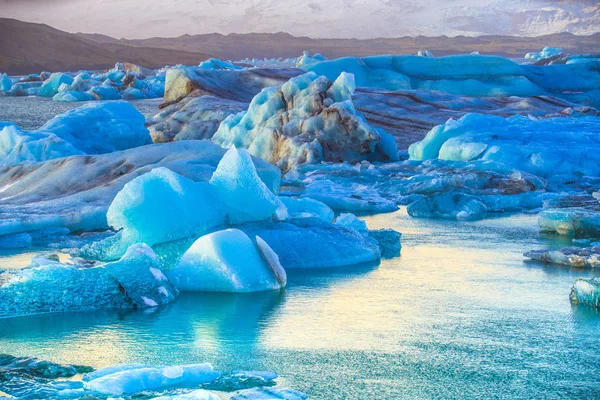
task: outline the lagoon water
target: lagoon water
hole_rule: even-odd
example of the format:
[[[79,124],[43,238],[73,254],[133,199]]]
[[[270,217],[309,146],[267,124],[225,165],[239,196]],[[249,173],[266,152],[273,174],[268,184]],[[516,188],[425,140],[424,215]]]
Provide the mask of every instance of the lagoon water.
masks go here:
[[[575,278],[600,275],[600,271],[576,269],[525,262],[522,253],[532,249],[570,245],[570,239],[539,235],[536,216],[520,214],[474,222],[411,219],[403,209],[395,213],[363,217],[371,228],[394,228],[402,233],[402,257],[348,269],[289,273],[288,287],[283,292],[250,294],[182,294],[172,305],[145,311],[113,311],[49,314],[0,320],[0,353],[37,357],[57,362],[89,365],[97,368],[122,363],[179,364],[210,361],[217,369],[228,371],[239,369],[278,371],[279,384],[305,392],[313,399],[485,399],[600,398],[600,314],[588,308],[571,306],[568,294]],[[36,111],[30,107],[4,108],[0,105],[0,120],[9,120],[32,129],[52,117],[56,103],[24,99],[43,105]],[[0,269],[24,267],[36,250],[0,254]],[[147,101],[134,104],[147,107],[146,116],[156,104]]]
[[[290,274],[288,287],[284,292],[243,295],[185,293],[171,305],[150,311],[124,312],[61,313],[0,320],[0,352],[16,355],[30,355],[59,362],[86,364],[96,367],[135,362],[162,364],[210,362],[218,369],[274,370],[280,374],[280,384],[304,391],[314,399],[535,398],[597,398],[600,394],[600,314],[583,307],[573,307],[568,300],[571,285],[576,277],[600,275],[600,271],[580,270],[525,262],[522,253],[528,249],[568,244],[555,237],[543,237],[537,233],[535,216],[518,215],[476,222],[455,222],[412,219],[403,211],[364,218],[371,228],[391,227],[403,232],[402,258],[385,260],[378,266],[362,266],[346,270],[328,270]],[[11,264],[11,257],[0,258],[0,268]]]

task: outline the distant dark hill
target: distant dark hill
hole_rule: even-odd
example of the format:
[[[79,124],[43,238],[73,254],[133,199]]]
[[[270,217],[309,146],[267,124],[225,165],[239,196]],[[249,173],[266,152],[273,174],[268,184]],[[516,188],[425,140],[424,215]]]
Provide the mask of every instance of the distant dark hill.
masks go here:
[[[11,19],[0,18],[0,72],[7,72],[11,74],[20,74],[45,71],[65,71],[83,69],[104,69],[112,66],[118,61],[124,61],[151,68],[180,63],[193,65],[209,58],[208,54],[162,48],[143,47],[134,47],[122,44],[114,38],[112,43],[108,42],[102,43],[77,35],[64,32],[42,24],[29,23]]]
[[[299,56],[304,49],[313,52],[320,52],[327,57],[334,58],[345,56],[364,56],[382,54],[413,54],[422,49],[428,49],[435,55],[463,54],[478,51],[482,54],[491,54],[514,58],[523,57],[526,52],[541,50],[544,46],[561,47],[568,54],[596,53],[600,51],[600,33],[588,36],[578,36],[568,33],[564,33],[535,37],[495,36],[466,37],[460,36],[381,38],[364,40],[352,39],[315,39],[307,37],[297,37],[284,33],[267,34],[253,33],[223,35],[219,34],[185,35],[173,38],[152,38],[137,40],[119,39],[118,43],[134,46],[146,46],[207,53],[223,59],[239,60],[244,58],[263,57],[290,57]],[[102,35],[83,35],[83,37],[105,43],[115,39]]]

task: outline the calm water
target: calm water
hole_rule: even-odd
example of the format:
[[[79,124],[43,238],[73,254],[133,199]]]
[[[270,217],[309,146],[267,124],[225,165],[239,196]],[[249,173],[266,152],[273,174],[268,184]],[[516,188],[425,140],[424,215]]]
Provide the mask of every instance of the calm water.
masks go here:
[[[371,228],[392,227],[403,233],[402,257],[373,266],[306,273],[291,273],[286,292],[245,295],[205,294],[184,294],[170,306],[145,312],[66,313],[0,320],[0,351],[16,355],[31,355],[60,362],[86,364],[97,367],[134,362],[165,364],[211,362],[218,370],[261,369],[279,371],[281,384],[304,391],[316,399],[535,398],[600,398],[600,315],[589,309],[572,307],[568,298],[573,279],[600,273],[524,262],[523,252],[531,249],[569,244],[555,237],[539,237],[536,227],[536,217],[520,215],[478,222],[459,222],[415,220],[400,212],[364,218]],[[11,263],[11,258],[0,258],[0,269]]]

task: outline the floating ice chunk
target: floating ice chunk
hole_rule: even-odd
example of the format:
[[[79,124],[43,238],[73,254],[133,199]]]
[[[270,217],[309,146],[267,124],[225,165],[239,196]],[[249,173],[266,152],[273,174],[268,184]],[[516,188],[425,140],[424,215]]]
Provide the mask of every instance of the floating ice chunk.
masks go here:
[[[74,80],[71,76],[63,73],[53,73],[42,85],[37,93],[38,96],[47,97],[52,97],[56,95],[59,91],[59,89],[62,84],[71,85]]]
[[[16,357],[5,354],[0,354],[0,371],[6,372],[9,371],[12,373],[17,372],[23,372],[29,375],[42,378],[51,379],[71,377],[75,375],[89,372],[93,370],[91,367],[75,365],[63,365],[38,359],[34,357]]]
[[[574,284],[571,290],[570,299],[572,303],[585,305],[597,308],[600,308],[600,278],[593,278],[589,279],[578,279]]]
[[[401,253],[401,233],[396,231],[392,229],[382,229],[378,230],[368,230],[368,236],[376,240],[379,246],[381,253],[381,257],[387,259],[399,257]]]
[[[237,229],[228,229],[206,235],[197,240],[182,257],[178,266],[167,272],[169,279],[182,291],[251,292],[280,289],[286,285],[286,276],[277,256],[265,242],[258,238],[258,248],[245,233]]]
[[[216,69],[235,70],[239,70],[244,68],[233,64],[229,62],[214,58],[211,58],[207,60],[200,63],[198,67],[205,69]]]
[[[540,52],[530,52],[525,55],[525,59],[529,59],[532,60],[537,61],[541,60],[560,55],[563,53],[561,48],[554,48],[549,46],[545,46]]]
[[[349,74],[341,74],[334,83],[313,73],[308,73],[291,79],[280,87],[269,87],[254,97],[247,111],[230,116],[223,121],[212,138],[213,142],[227,148],[234,146],[248,148],[250,153],[279,166],[284,170],[290,170],[294,165],[316,163],[323,160],[337,162],[344,161],[357,162],[367,158],[375,151],[375,147],[380,141],[379,132],[367,123],[363,116],[357,112],[349,98],[354,90],[353,80]],[[387,142],[384,149],[388,148],[391,142]]]
[[[318,62],[326,60],[326,58],[319,53],[315,53],[313,56],[310,56],[308,51],[304,51],[302,56],[297,59],[296,66],[299,67],[307,66],[308,65],[318,63]]]
[[[251,221],[269,219],[276,211],[280,207],[281,203],[277,196],[267,187],[259,177],[253,162],[247,150],[243,149],[238,149],[234,146],[228,150],[221,160],[210,181],[211,186],[216,190],[227,210],[227,222],[233,225]]]
[[[64,264],[52,259],[42,260],[26,269],[7,271],[0,275],[0,317],[60,311],[67,311],[112,308],[141,308],[148,307],[151,299],[153,305],[165,304],[173,300],[178,294],[177,289],[161,274],[157,274],[161,267],[157,257],[147,245],[137,244],[130,247],[120,260],[102,265],[91,266],[85,265]]]
[[[116,230],[123,229],[122,241],[127,244],[142,242],[151,245],[167,242],[193,235],[204,233],[226,223],[226,210],[221,204],[221,200],[213,185],[203,182],[194,182],[175,173],[166,168],[156,168],[126,184],[120,192],[116,195],[107,212],[107,223]],[[257,175],[257,180],[262,184]]]
[[[581,268],[591,268],[600,267],[600,245],[584,248],[578,247],[569,247],[557,250],[543,250],[531,251],[524,254],[528,258],[548,263],[561,264]]]
[[[446,194],[442,194],[429,197],[422,197],[408,205],[407,210],[410,216],[418,218],[433,218],[456,219],[482,219],[488,212],[488,207],[484,204],[476,197],[460,193],[450,193]]]
[[[13,84],[12,79],[6,74],[4,73],[0,75],[0,92],[9,92],[11,89]]]
[[[381,254],[376,240],[348,229],[329,223],[317,218],[304,218],[281,222],[271,222],[265,221],[241,225],[237,227],[251,237],[260,236],[278,256],[281,264],[287,270],[292,269],[344,267],[379,261]]]
[[[23,131],[13,125],[9,125],[0,130],[0,165],[15,165],[26,161],[37,162],[74,155],[84,153],[73,146],[70,142],[66,141],[52,133],[46,132],[29,132]]]
[[[304,400],[308,398],[304,393],[290,389],[280,388],[272,388],[257,388],[239,393],[230,398],[233,400]]]
[[[232,392],[257,387],[271,386],[275,384],[274,380],[278,377],[277,372],[263,371],[234,371],[230,373],[224,373],[214,381],[207,384],[203,385],[204,389],[212,390],[222,392]]]
[[[335,224],[341,226],[345,227],[349,229],[352,229],[358,232],[366,232],[368,229],[366,223],[363,221],[358,219],[354,214],[348,213],[341,213],[336,219]]]
[[[409,147],[410,160],[427,160],[437,158],[444,160],[457,161],[489,160],[503,163],[512,167],[544,178],[548,178],[553,182],[569,181],[581,175],[598,176],[600,163],[600,142],[596,139],[600,131],[600,119],[591,117],[577,118],[551,118],[538,120],[522,116],[515,116],[507,119],[497,116],[477,114],[468,114],[458,120],[450,120],[445,124],[433,128],[422,141],[415,143]]]
[[[95,100],[95,98],[93,95],[86,92],[72,91],[63,91],[53,96],[52,100],[59,102],[77,102]]]
[[[222,400],[219,396],[207,390],[200,389],[189,393],[184,394],[180,394],[169,396],[162,396],[153,398],[153,400]]]
[[[434,56],[429,50],[423,49],[425,50],[419,50],[416,55],[422,57],[434,58]]]
[[[90,103],[61,114],[49,121],[38,130],[50,132],[71,143],[78,149],[88,154],[97,154],[113,152],[152,143],[149,133],[145,126],[145,118],[134,106],[127,102],[121,101],[117,102],[104,102]]]
[[[280,197],[280,199],[287,209],[288,214],[288,218],[303,218],[314,217],[319,218],[327,222],[331,222],[334,217],[334,213],[332,209],[322,202],[308,198],[298,198]]]
[[[91,94],[95,98],[99,100],[116,100],[121,99],[121,95],[116,87],[114,87],[111,85],[104,85],[99,86],[93,86],[87,93]]]
[[[214,370],[210,364],[192,364],[190,365],[155,367],[142,367],[134,366],[130,369],[126,369],[116,372],[104,375],[98,378],[86,381],[84,384],[85,389],[94,392],[112,396],[129,395],[151,390],[155,391],[167,389],[172,387],[185,388],[191,388],[216,379],[220,374]]]
[[[78,398],[83,397],[83,383],[75,380],[64,380],[78,374],[88,372],[93,368],[76,365],[63,365],[30,357],[15,357],[4,354],[0,354],[0,397],[5,398],[32,399],[51,398],[55,399]]]
[[[538,221],[541,231],[546,232],[551,232],[563,235],[569,235],[579,237],[596,237],[600,236],[600,211],[589,210],[582,208],[567,208],[563,209],[552,209],[542,211],[539,215]]]

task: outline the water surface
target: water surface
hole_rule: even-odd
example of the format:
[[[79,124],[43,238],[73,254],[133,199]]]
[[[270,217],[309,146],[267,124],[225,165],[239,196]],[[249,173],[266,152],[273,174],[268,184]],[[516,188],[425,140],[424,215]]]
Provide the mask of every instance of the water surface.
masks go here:
[[[278,371],[282,385],[306,392],[314,399],[535,398],[598,398],[600,394],[600,315],[591,309],[570,306],[569,291],[576,277],[597,276],[600,272],[524,262],[523,251],[550,246],[559,247],[569,243],[565,238],[538,235],[535,215],[517,215],[477,222],[436,221],[412,219],[403,211],[364,218],[371,228],[393,227],[403,233],[402,258],[382,261],[382,265],[289,274],[288,288],[281,292],[238,295],[185,293],[173,303],[158,309],[143,311],[51,314],[0,320],[0,351],[16,355],[31,355],[59,362],[85,364],[96,367],[135,362],[162,364],[210,362],[220,370],[259,369]],[[0,258],[0,269],[11,263],[11,257]]]

